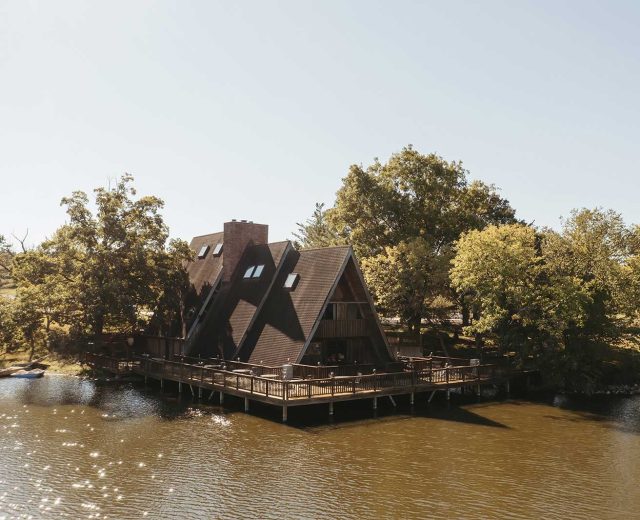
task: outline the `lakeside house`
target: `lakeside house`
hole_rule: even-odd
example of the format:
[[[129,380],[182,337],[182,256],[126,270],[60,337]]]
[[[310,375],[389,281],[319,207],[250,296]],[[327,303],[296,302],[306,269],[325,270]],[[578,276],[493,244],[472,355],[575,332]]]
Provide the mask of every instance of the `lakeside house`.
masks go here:
[[[268,243],[268,226],[243,220],[224,223],[222,232],[194,237],[190,244],[197,258],[186,267],[193,289],[187,304],[187,332],[181,354],[193,357],[217,357],[250,363],[277,366],[289,363],[316,365],[362,364],[382,368],[393,361],[388,343],[357,261],[350,245],[297,251],[290,241]]]
[[[185,307],[187,318],[185,338],[175,338],[146,335],[128,338],[126,344],[134,349],[123,357],[86,352],[84,362],[118,375],[135,374],[160,381],[162,390],[166,381],[177,382],[179,394],[187,386],[194,397],[203,398],[203,391],[209,391],[209,399],[218,391],[221,406],[226,394],[244,399],[244,409],[248,412],[251,400],[282,407],[282,421],[287,421],[288,407],[327,403],[332,416],[335,402],[372,398],[374,410],[379,397],[388,396],[395,407],[394,396],[407,395],[412,405],[416,393],[430,392],[429,401],[438,390],[445,390],[448,399],[452,388],[473,387],[479,396],[481,385],[509,384],[511,373],[493,365],[482,365],[476,360],[435,357],[393,357],[358,263],[350,245],[297,251],[290,241],[268,243],[268,226],[247,221],[226,222],[222,232],[194,237],[190,243],[197,256],[187,267],[191,288]]]

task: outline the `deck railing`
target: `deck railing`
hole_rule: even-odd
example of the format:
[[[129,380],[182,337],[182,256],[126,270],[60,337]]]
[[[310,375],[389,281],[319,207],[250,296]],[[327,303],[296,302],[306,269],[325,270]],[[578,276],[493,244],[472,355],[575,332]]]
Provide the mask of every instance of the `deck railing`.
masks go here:
[[[392,391],[397,393],[417,391],[439,386],[450,387],[492,381],[503,374],[502,369],[494,365],[464,366],[450,366],[439,368],[388,373],[376,373],[351,376],[334,376],[308,379],[285,380],[274,378],[275,374],[262,374],[235,372],[231,370],[211,367],[204,364],[192,364],[146,357],[129,360],[125,360],[94,354],[86,354],[84,362],[118,373],[129,371],[160,379],[169,379],[195,386],[214,388],[220,391],[234,391],[238,394],[286,400],[333,396],[342,397],[359,394],[374,394],[378,392]]]

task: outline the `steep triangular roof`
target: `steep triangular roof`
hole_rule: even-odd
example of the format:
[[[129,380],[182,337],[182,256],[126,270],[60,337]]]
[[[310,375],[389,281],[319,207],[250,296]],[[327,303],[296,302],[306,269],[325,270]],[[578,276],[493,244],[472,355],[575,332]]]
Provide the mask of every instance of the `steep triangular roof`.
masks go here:
[[[223,284],[215,296],[215,301],[211,302],[198,333],[198,338],[193,338],[190,348],[193,353],[223,354],[225,358],[235,358],[248,330],[265,301],[288,248],[291,247],[288,241],[268,244],[248,246],[235,270],[235,275],[229,283]],[[264,265],[261,275],[257,278],[244,279],[243,275],[249,266]]]
[[[277,365],[300,362],[313,338],[329,302],[347,266],[351,265],[360,278],[359,292],[367,301],[375,317],[375,310],[363,280],[352,250],[348,245],[289,252],[280,273],[273,284],[273,288],[242,349],[242,357],[252,363],[263,363],[267,365]],[[292,290],[285,288],[284,283],[290,273],[296,273],[299,277],[296,287]],[[379,344],[388,352],[385,335],[381,328],[377,329]]]

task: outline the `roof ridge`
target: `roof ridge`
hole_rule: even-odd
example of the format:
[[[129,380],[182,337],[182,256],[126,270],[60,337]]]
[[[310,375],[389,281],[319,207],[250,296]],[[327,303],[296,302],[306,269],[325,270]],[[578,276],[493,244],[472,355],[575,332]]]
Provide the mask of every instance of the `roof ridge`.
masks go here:
[[[297,251],[301,253],[309,251],[325,250],[330,249],[351,248],[353,247],[349,244],[344,244],[346,245],[340,245],[328,246],[311,248],[301,249]]]
[[[225,232],[223,231],[219,231],[217,232],[207,233],[200,235],[193,236],[192,239],[204,237],[217,234],[222,234]]]

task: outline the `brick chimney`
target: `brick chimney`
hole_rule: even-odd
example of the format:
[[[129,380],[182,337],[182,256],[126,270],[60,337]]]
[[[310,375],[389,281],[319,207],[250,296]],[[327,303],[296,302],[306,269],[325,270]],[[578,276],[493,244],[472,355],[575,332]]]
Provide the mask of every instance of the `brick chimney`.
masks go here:
[[[239,221],[234,220],[224,223],[223,254],[223,259],[222,280],[226,282],[230,281],[235,271],[245,249],[248,245],[264,244],[268,244],[268,225],[258,224],[244,220]]]

